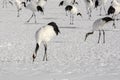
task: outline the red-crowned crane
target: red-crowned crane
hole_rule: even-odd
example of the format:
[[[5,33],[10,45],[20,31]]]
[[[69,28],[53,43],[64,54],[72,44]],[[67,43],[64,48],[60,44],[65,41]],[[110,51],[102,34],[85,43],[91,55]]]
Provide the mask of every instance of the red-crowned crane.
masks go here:
[[[44,58],[43,56],[43,61],[46,60],[47,61],[48,60],[47,57],[47,44],[52,38],[53,40],[53,37],[57,36],[60,32],[60,31],[56,23],[55,22],[51,22],[49,23],[45,26],[41,27],[43,28],[38,29],[36,33],[36,38],[35,36],[36,40],[36,44],[35,53],[34,51],[32,58],[33,56],[33,63],[37,55],[37,52],[41,43],[43,43],[45,49]]]

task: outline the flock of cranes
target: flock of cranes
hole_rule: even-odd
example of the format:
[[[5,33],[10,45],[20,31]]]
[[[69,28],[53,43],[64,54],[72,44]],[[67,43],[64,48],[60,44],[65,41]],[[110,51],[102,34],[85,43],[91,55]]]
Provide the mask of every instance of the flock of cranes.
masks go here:
[[[105,13],[105,17],[99,18],[95,20],[92,26],[93,28],[91,32],[86,33],[85,40],[85,42],[90,34],[91,36],[94,32],[95,31],[99,31],[99,34],[98,43],[100,42],[101,34],[102,31],[103,33],[103,43],[105,43],[105,30],[103,28],[104,25],[112,21],[113,21],[113,25],[115,29],[116,28],[115,23],[116,20],[120,20],[118,19],[117,18],[118,14],[119,16],[120,10],[120,3],[116,0],[111,0],[110,6],[109,7],[107,11],[105,7],[108,0],[84,0],[86,6],[86,10],[88,15],[88,19],[91,19],[93,10],[97,8],[100,8],[100,16],[103,14],[101,13],[102,9],[103,9]],[[33,54],[32,59],[33,57],[33,62],[34,62],[37,55],[37,52],[41,43],[43,43],[44,47],[45,47],[45,51],[43,59],[43,61],[46,60],[46,61],[48,60],[47,57],[47,44],[52,38],[56,36],[60,33],[59,27],[55,22],[51,22],[37,30],[35,37],[36,39],[36,45],[35,52]],[[36,23],[37,23],[36,16],[36,12],[40,12],[40,13],[44,14],[45,8],[45,6],[48,1],[46,0],[15,0],[14,2],[16,6],[17,11],[18,13],[17,12],[17,17],[21,16],[20,15],[20,12],[22,9],[24,7],[29,10],[32,11],[32,15],[27,21],[27,22],[31,22],[30,21],[34,16],[35,22]],[[74,23],[74,16],[81,16],[81,17],[83,16],[81,12],[79,11],[78,10],[77,4],[78,6],[79,4],[80,3],[76,0],[62,0],[64,1],[59,1],[61,2],[57,5],[60,7],[64,7],[64,9],[66,12],[66,16],[70,15],[70,24],[73,25]],[[3,0],[3,4],[7,5],[7,3],[8,1],[8,3],[12,4],[13,6],[13,0],[7,0]],[[7,1],[6,3],[5,1],[6,1]]]

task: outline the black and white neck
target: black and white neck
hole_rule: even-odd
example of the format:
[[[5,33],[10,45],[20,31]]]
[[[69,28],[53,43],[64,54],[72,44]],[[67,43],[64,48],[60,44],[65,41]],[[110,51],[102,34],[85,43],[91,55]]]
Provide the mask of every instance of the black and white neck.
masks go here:
[[[56,34],[57,36],[59,32],[60,34],[60,30],[58,28],[57,24],[55,22],[51,22],[47,24],[51,26],[52,26]]]
[[[24,2],[20,3],[24,5],[24,7],[26,7],[26,3]]]
[[[43,13],[44,12],[42,7],[41,6],[37,6],[37,10],[38,12],[41,11]]]

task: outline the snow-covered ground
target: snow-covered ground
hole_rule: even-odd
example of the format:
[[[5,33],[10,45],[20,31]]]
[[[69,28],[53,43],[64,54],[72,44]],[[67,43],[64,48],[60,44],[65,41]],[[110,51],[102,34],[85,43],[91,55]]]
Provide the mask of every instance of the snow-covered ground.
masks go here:
[[[34,24],[34,19],[30,23],[26,23],[27,19],[31,16],[32,12],[24,8],[20,14],[21,14],[19,18],[17,16],[17,12],[15,6],[8,5],[10,6],[8,8],[4,8],[0,7],[0,80],[120,80],[120,29],[119,31],[120,27],[119,28],[120,23],[119,21],[116,23],[117,27],[115,30],[112,26],[112,22],[106,25],[106,42],[104,45],[102,42],[102,38],[100,44],[97,44],[98,36],[98,32],[95,32],[95,34],[89,37],[86,42],[84,42],[85,34],[90,31],[91,31],[93,22],[100,17],[98,12],[94,11],[92,15],[94,15],[91,20],[88,20],[88,17],[85,10],[86,9],[83,1],[82,0],[80,1],[78,6],[80,11],[83,15],[83,18],[79,17],[75,17],[75,24],[73,25],[69,25],[69,19],[70,18],[65,15],[64,7],[59,7],[58,5],[60,1],[58,0],[48,0],[48,2],[45,8],[45,15],[43,15],[39,13],[37,13],[37,24]],[[44,48],[41,44],[36,61],[33,64],[32,59],[32,55],[34,51],[35,45],[35,34],[36,30],[45,25],[52,21],[53,21],[57,23],[60,29],[61,33],[61,34],[53,39],[48,45],[48,60],[50,61],[44,62],[42,60],[44,52]]]

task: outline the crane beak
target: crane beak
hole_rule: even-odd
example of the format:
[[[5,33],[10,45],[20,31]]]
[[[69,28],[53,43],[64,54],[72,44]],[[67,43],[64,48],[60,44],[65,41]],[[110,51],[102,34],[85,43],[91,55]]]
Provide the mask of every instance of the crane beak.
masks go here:
[[[32,59],[33,57],[33,63],[35,60],[36,56],[33,52]]]

